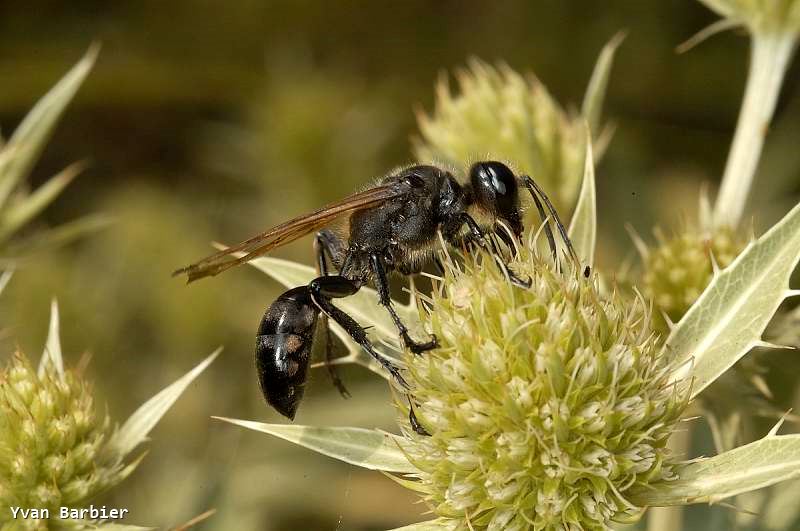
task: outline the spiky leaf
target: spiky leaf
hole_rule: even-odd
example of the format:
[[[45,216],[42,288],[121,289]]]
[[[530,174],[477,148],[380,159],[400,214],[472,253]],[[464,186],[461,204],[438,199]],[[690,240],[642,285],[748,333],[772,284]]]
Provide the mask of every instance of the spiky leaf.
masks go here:
[[[13,269],[9,269],[4,271],[0,275],[0,294],[2,293],[10,281],[13,274]]]
[[[189,372],[154,396],[137,409],[128,419],[111,437],[108,444],[111,451],[121,456],[125,456],[138,445],[147,440],[147,435],[185,390],[192,381],[218,356],[222,349],[219,348]]]
[[[65,109],[72,99],[90,71],[96,59],[99,50],[98,46],[92,46],[84,56],[46,95],[42,97],[17,128],[3,149],[5,155],[0,164],[0,207],[4,205],[17,184],[26,178],[39,156]]]
[[[391,530],[392,531],[445,531],[454,529],[454,526],[439,520],[432,520],[428,521],[411,524]]]
[[[82,217],[76,220],[65,223],[52,228],[41,231],[19,241],[13,241],[4,248],[4,255],[11,258],[0,257],[0,267],[12,267],[19,262],[19,257],[27,257],[38,252],[67,244],[89,233],[95,232],[109,226],[112,221],[107,215],[96,214]]]
[[[595,137],[599,132],[602,109],[615,53],[625,36],[624,33],[617,33],[602,49],[594,68],[590,81],[587,87],[582,106],[582,114],[588,123],[591,131]]]
[[[800,435],[770,435],[760,440],[743,446],[711,458],[701,460],[686,466],[678,473],[679,479],[650,486],[649,490],[639,490],[630,495],[630,500],[641,506],[683,505],[693,503],[713,503],[729,497],[769,486],[779,482],[800,477]]]
[[[408,460],[400,449],[398,437],[381,431],[346,427],[319,427],[298,425],[272,424],[220,417],[212,417],[217,419],[249,429],[272,435],[342,461],[368,469],[400,473],[413,473],[418,471]]]
[[[45,375],[48,365],[53,366],[61,379],[63,380],[64,374],[63,358],[60,340],[60,329],[59,310],[57,302],[54,298],[51,304],[51,316],[45,348],[39,365],[38,372],[40,379]]]
[[[569,236],[583,265],[593,266],[596,242],[597,224],[596,189],[595,184],[594,161],[592,151],[591,141],[587,139],[583,181],[576,208],[569,226]]]
[[[30,221],[59,196],[62,192],[82,170],[83,165],[78,163],[70,165],[26,197],[6,207],[0,214],[0,242],[6,239],[16,231]]]
[[[663,348],[666,354],[684,364],[675,374],[673,379],[693,378],[692,396],[699,393],[755,346],[762,344],[761,335],[780,304],[789,295],[788,280],[800,257],[800,205],[797,205],[778,223],[756,241],[750,244],[728,268],[716,274],[704,292],[671,332]]]

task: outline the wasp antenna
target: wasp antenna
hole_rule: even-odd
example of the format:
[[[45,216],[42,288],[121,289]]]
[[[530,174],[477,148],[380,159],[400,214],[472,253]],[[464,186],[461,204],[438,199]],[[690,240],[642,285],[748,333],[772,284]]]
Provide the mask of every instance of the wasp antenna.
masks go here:
[[[554,237],[552,230],[550,227],[550,216],[547,215],[541,201],[535,191],[536,186],[533,182],[531,178],[527,176],[523,176],[523,180],[531,195],[540,217],[548,242],[549,247],[553,255],[554,260],[558,263],[558,255]]]
[[[573,247],[566,230],[555,208],[549,198],[537,183],[528,175],[521,177],[528,188],[540,212],[540,217],[542,213],[541,204],[536,195],[540,197],[555,223],[558,231],[568,250],[568,252],[577,267],[580,265],[580,261]]]

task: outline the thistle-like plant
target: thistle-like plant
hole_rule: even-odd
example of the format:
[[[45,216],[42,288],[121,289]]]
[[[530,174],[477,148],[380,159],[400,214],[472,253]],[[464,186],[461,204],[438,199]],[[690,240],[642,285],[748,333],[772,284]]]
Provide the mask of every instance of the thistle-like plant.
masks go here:
[[[656,308],[656,319],[677,322],[694,302],[709,282],[711,268],[725,267],[744,246],[744,239],[737,235],[742,231],[740,227],[764,142],[786,72],[800,34],[800,2],[793,0],[699,0],[725,17],[687,42],[692,45],[716,32],[742,25],[751,36],[752,43],[747,83],[737,126],[713,210],[706,196],[701,196],[698,226],[685,228],[668,237],[658,234],[658,244],[650,250],[641,242],[637,242],[644,262],[643,283]]]
[[[711,280],[715,268],[724,268],[730,265],[745,245],[745,239],[727,227],[722,227],[717,230],[707,232],[696,228],[686,227],[667,237],[659,228],[655,232],[657,243],[651,249],[637,239],[641,250],[644,271],[642,281],[643,294],[652,301],[656,310],[653,316],[654,326],[665,338],[671,325],[679,321],[701,294]]]
[[[747,83],[737,126],[715,205],[713,221],[715,225],[737,226],[741,220],[751,188],[765,138],[778,98],[783,81],[800,35],[800,0],[699,0],[724,17],[721,21],[711,26],[702,36],[711,32],[738,26],[745,27],[751,38],[750,64]]]
[[[218,356],[216,351],[193,369],[143,404],[121,425],[114,423],[109,415],[97,411],[91,384],[85,373],[85,363],[73,369],[65,367],[60,343],[58,306],[53,301],[47,343],[37,368],[26,355],[18,350],[0,369],[0,530],[103,529],[121,531],[151,529],[90,518],[60,518],[60,507],[78,510],[84,508],[100,494],[122,482],[136,469],[145,454],[131,458],[131,452],[145,442],[149,433],[191,383]],[[82,164],[73,164],[30,193],[25,182],[64,111],[93,67],[99,49],[95,45],[30,111],[7,142],[0,142],[0,293],[6,287],[18,260],[32,252],[63,243],[108,224],[102,216],[87,216],[51,229],[19,237],[19,232],[56,199],[81,170]]]
[[[95,407],[91,384],[84,373],[85,366],[70,370],[64,365],[59,337],[59,321],[58,306],[53,302],[49,332],[45,348],[37,370],[23,353],[17,352],[0,372],[0,508],[0,527],[1,531],[63,529],[145,529],[139,527],[86,519],[60,519],[60,507],[79,509],[86,506],[99,494],[119,484],[135,470],[145,454],[130,459],[131,452],[147,440],[147,435],[190,384],[219,354],[214,353],[185,375],[143,404],[120,426],[112,422],[108,414],[100,414]],[[13,512],[11,508],[36,509],[40,517],[46,508],[50,518],[25,518]]]
[[[680,320],[711,280],[709,273],[725,266],[743,247],[747,239],[736,235],[753,232],[741,226],[763,147],[782,84],[800,35],[800,2],[793,0],[699,0],[724,17],[696,35],[684,48],[689,48],[714,33],[737,26],[744,26],[751,39],[750,62],[746,86],[736,129],[713,210],[705,194],[701,195],[698,227],[676,232],[672,238],[660,238],[658,244],[649,250],[640,242],[636,243],[644,259],[644,282],[664,327]],[[750,440],[755,436],[748,418],[760,415],[780,415],[780,411],[766,400],[772,397],[758,358],[752,357],[744,363],[739,363],[708,391],[701,404],[714,434],[715,443],[719,451],[732,449],[737,441]],[[765,334],[771,342],[761,342],[758,346],[774,349],[797,344],[800,333],[786,329],[792,321],[792,313],[778,312],[771,328]],[[765,512],[765,524],[777,529],[788,526],[798,514],[798,510],[749,499],[746,506]],[[659,523],[665,529],[680,525],[680,513],[673,511],[672,515]],[[688,434],[677,439],[673,446],[679,451],[687,451],[691,440]],[[737,515],[738,525],[750,525],[748,518]],[[769,515],[782,512],[780,527]]]
[[[365,429],[269,424],[233,419],[222,420],[279,437],[349,463],[387,473],[400,484],[419,493],[435,519],[401,528],[408,530],[439,529],[608,529],[616,522],[637,521],[650,507],[714,503],[800,476],[800,435],[778,435],[782,419],[762,438],[707,458],[689,459],[682,448],[672,452],[669,441],[686,431],[690,405],[752,349],[772,345],[762,338],[768,324],[784,300],[800,294],[788,281],[800,258],[800,204],[758,238],[722,244],[714,239],[739,224],[737,216],[704,208],[701,236],[676,247],[665,239],[656,269],[669,276],[677,267],[667,261],[683,257],[695,293],[689,293],[677,278],[671,280],[684,291],[675,324],[654,331],[648,301],[641,295],[630,298],[617,291],[601,269],[585,280],[568,262],[560,265],[537,252],[535,231],[519,249],[512,267],[532,277],[530,289],[512,286],[488,256],[464,256],[448,262],[445,275],[436,279],[431,297],[413,293],[410,304],[400,308],[405,319],[419,318],[419,331],[438,334],[441,347],[422,356],[401,355],[393,326],[376,308],[377,295],[369,289],[336,303],[370,329],[374,340],[404,365],[411,390],[395,389],[400,435]],[[582,184],[568,232],[583,263],[593,264],[597,237],[594,165],[590,140],[582,158]],[[316,275],[314,269],[271,258],[259,258],[252,263],[289,287],[306,284]],[[499,99],[513,78],[486,69],[486,89]],[[351,351],[337,362],[359,362],[381,373],[377,366],[334,326]],[[429,435],[419,435],[408,423],[410,406]],[[530,136],[518,135],[519,153],[532,142]],[[656,298],[659,278],[653,278],[647,290]],[[495,137],[487,131],[485,142]],[[483,101],[495,101],[490,93]]]
[[[616,294],[605,295],[590,281],[580,280],[567,268],[560,272],[533,250],[522,250],[517,266],[535,278],[531,291],[520,292],[491,267],[452,268],[421,313],[413,306],[405,307],[406,318],[419,313],[425,329],[441,333],[443,349],[408,363],[413,396],[420,397],[417,414],[432,437],[425,439],[409,431],[400,394],[402,436],[355,428],[322,428],[227,420],[252,429],[263,431],[359,466],[401,474],[396,480],[422,494],[440,519],[419,528],[469,529],[549,528],[603,529],[613,521],[634,519],[649,506],[715,502],[800,475],[800,435],[776,435],[780,423],[763,439],[708,459],[686,462],[683,456],[672,456],[663,444],[675,430],[684,406],[762,340],[761,334],[782,299],[797,292],[788,289],[788,277],[800,257],[800,205],[753,243],[726,269],[716,271],[710,285],[661,346],[654,341],[645,305],[626,309]],[[392,327],[374,311],[374,292],[367,290],[341,302],[341,307],[372,328],[383,343],[396,344]],[[298,285],[313,279],[314,269],[271,258],[260,258],[253,263],[287,285]],[[372,365],[353,345],[349,360]],[[573,223],[572,235],[592,229]],[[583,200],[593,187],[585,185]]]

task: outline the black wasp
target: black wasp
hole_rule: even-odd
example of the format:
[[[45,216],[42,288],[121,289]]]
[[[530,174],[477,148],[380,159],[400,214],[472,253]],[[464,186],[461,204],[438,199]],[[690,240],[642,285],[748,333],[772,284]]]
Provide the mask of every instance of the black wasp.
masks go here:
[[[389,313],[405,346],[417,354],[437,347],[435,335],[423,342],[415,341],[393,307],[390,297],[388,275],[392,272],[409,275],[421,272],[426,264],[437,261],[436,252],[439,231],[448,244],[458,247],[475,244],[489,251],[514,284],[528,288],[531,279],[521,279],[507,266],[489,233],[494,234],[514,251],[512,238],[521,239],[523,231],[520,185],[528,189],[542,219],[550,248],[556,254],[555,238],[547,222],[553,221],[573,258],[577,260],[563,226],[552,204],[537,184],[528,175],[516,176],[505,163],[485,161],[471,165],[468,184],[460,184],[450,172],[431,165],[416,165],[398,170],[383,178],[373,187],[286,222],[243,242],[176,271],[173,275],[186,274],[189,282],[214,275],[255,258],[318,229],[314,244],[320,276],[308,284],[285,291],[268,309],[259,326],[256,348],[256,364],[261,391],[269,404],[292,420],[303,395],[316,327],[320,321],[325,329],[327,358],[331,355],[327,318],[333,319],[401,384],[406,385],[397,367],[375,350],[363,327],[332,303],[332,299],[350,296],[372,280],[378,292],[380,303]],[[342,216],[348,216],[348,229],[340,234],[324,227]],[[330,364],[328,364],[334,382],[343,394],[347,393]],[[475,211],[492,220],[482,225],[472,216]]]

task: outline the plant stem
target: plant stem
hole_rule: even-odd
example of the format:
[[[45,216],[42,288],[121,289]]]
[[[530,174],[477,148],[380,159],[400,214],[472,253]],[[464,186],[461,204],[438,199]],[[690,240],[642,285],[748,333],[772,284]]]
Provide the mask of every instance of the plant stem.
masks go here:
[[[715,222],[718,226],[725,225],[736,227],[741,219],[750,190],[762,149],[764,140],[772,117],[786,70],[796,43],[794,36],[791,32],[777,33],[753,33],[750,64],[747,83],[738,122],[715,207]]]

